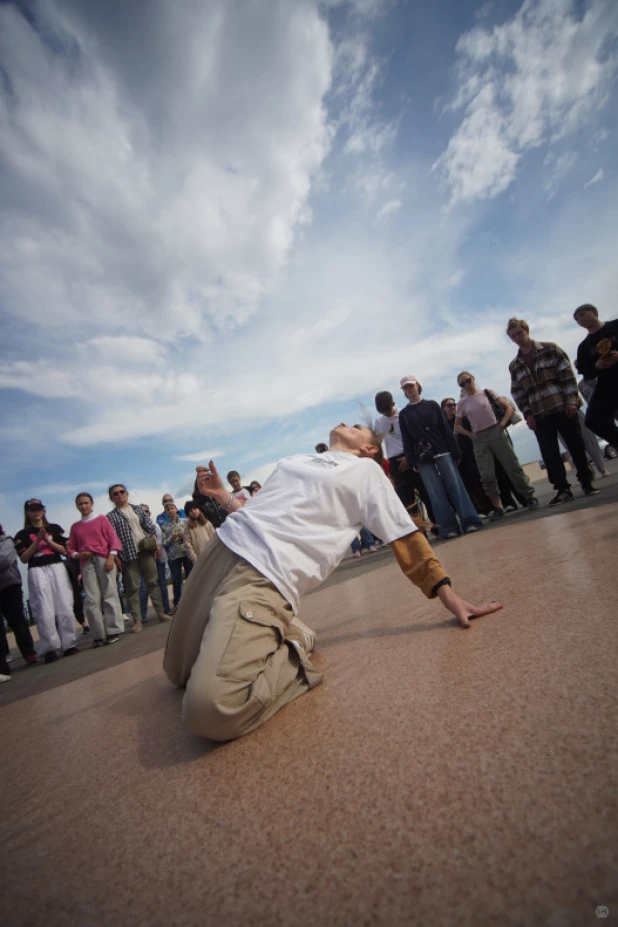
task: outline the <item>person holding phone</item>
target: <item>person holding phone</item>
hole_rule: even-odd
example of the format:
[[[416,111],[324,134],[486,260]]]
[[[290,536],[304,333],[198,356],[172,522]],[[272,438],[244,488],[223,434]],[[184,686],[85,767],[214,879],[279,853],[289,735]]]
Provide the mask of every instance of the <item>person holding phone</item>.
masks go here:
[[[44,506],[40,499],[28,499],[24,505],[24,528],[15,535],[15,547],[21,562],[28,565],[29,602],[39,633],[38,655],[43,656],[47,664],[58,659],[56,651],[61,649],[65,657],[79,653],[76,644],[76,624],[73,609],[73,593],[66,566],[62,559],[66,554],[66,542],[63,529],[60,525],[48,522]]]

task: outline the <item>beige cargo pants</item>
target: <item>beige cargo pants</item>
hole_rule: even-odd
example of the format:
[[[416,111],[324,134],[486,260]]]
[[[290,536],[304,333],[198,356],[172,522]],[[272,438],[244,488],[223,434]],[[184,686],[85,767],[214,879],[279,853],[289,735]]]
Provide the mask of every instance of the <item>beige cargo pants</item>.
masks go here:
[[[303,634],[294,625],[292,608],[270,581],[244,560],[233,553],[215,536],[200,554],[187,581],[171,626],[163,664],[168,677],[176,686],[187,686],[183,701],[183,723],[186,730],[216,741],[230,740],[255,730],[291,701],[322,681],[322,676],[312,665],[303,647],[297,648],[292,641],[303,642]]]

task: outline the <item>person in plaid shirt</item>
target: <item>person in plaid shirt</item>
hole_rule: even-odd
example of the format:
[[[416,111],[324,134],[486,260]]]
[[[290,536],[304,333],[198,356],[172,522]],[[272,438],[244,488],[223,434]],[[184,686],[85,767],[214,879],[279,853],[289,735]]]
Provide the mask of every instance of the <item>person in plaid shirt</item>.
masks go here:
[[[122,543],[121,559],[122,563],[123,582],[134,623],[132,631],[137,633],[143,630],[139,599],[140,587],[140,575],[143,579],[160,622],[171,620],[164,612],[155,559],[159,556],[155,527],[140,505],[131,505],[128,501],[128,492],[124,484],[113,484],[109,489],[109,497],[116,507],[107,516]],[[148,546],[147,537],[154,539],[153,550]]]
[[[599,491],[592,486],[592,473],[587,461],[585,447],[577,413],[581,404],[576,379],[568,356],[559,346],[550,342],[537,342],[531,339],[527,322],[512,317],[507,324],[507,334],[519,348],[518,354],[510,364],[512,396],[530,428],[536,436],[549,479],[558,492],[548,505],[555,506],[570,501],[573,497],[558,443],[558,434],[562,437],[574,462],[578,479],[586,496],[594,495]]]

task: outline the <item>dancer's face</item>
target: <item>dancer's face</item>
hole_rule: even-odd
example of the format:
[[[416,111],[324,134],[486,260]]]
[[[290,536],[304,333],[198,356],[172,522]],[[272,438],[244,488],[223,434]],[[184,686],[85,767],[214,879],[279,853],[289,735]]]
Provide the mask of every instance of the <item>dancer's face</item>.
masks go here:
[[[230,484],[232,487],[233,491],[238,491],[242,489],[240,476],[236,475],[230,478]]]
[[[336,445],[360,456],[374,456],[378,449],[375,445],[373,435],[369,428],[358,424],[351,426],[341,423],[332,430],[330,434],[330,439],[331,445]]]

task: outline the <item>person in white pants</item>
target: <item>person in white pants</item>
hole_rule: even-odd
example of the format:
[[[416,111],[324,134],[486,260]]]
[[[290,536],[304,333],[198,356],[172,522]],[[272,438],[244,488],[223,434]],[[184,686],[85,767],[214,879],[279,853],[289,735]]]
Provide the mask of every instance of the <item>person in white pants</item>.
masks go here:
[[[48,522],[45,513],[45,508],[39,499],[30,499],[24,504],[25,528],[17,533],[14,540],[16,549],[21,561],[28,564],[29,603],[36,622],[39,635],[38,654],[44,655],[46,664],[57,660],[56,650],[60,648],[65,656],[76,654],[76,624],[73,609],[73,592],[62,555],[66,554],[66,544],[62,527]]]
[[[120,634],[124,633],[124,622],[119,599],[116,578],[116,557],[122,549],[122,544],[111,524],[104,515],[96,516],[93,511],[93,497],[87,492],[81,492],[75,499],[76,506],[82,515],[81,521],[72,524],[67,547],[68,556],[79,562],[85,594],[85,612],[94,634],[93,648],[118,642]]]

